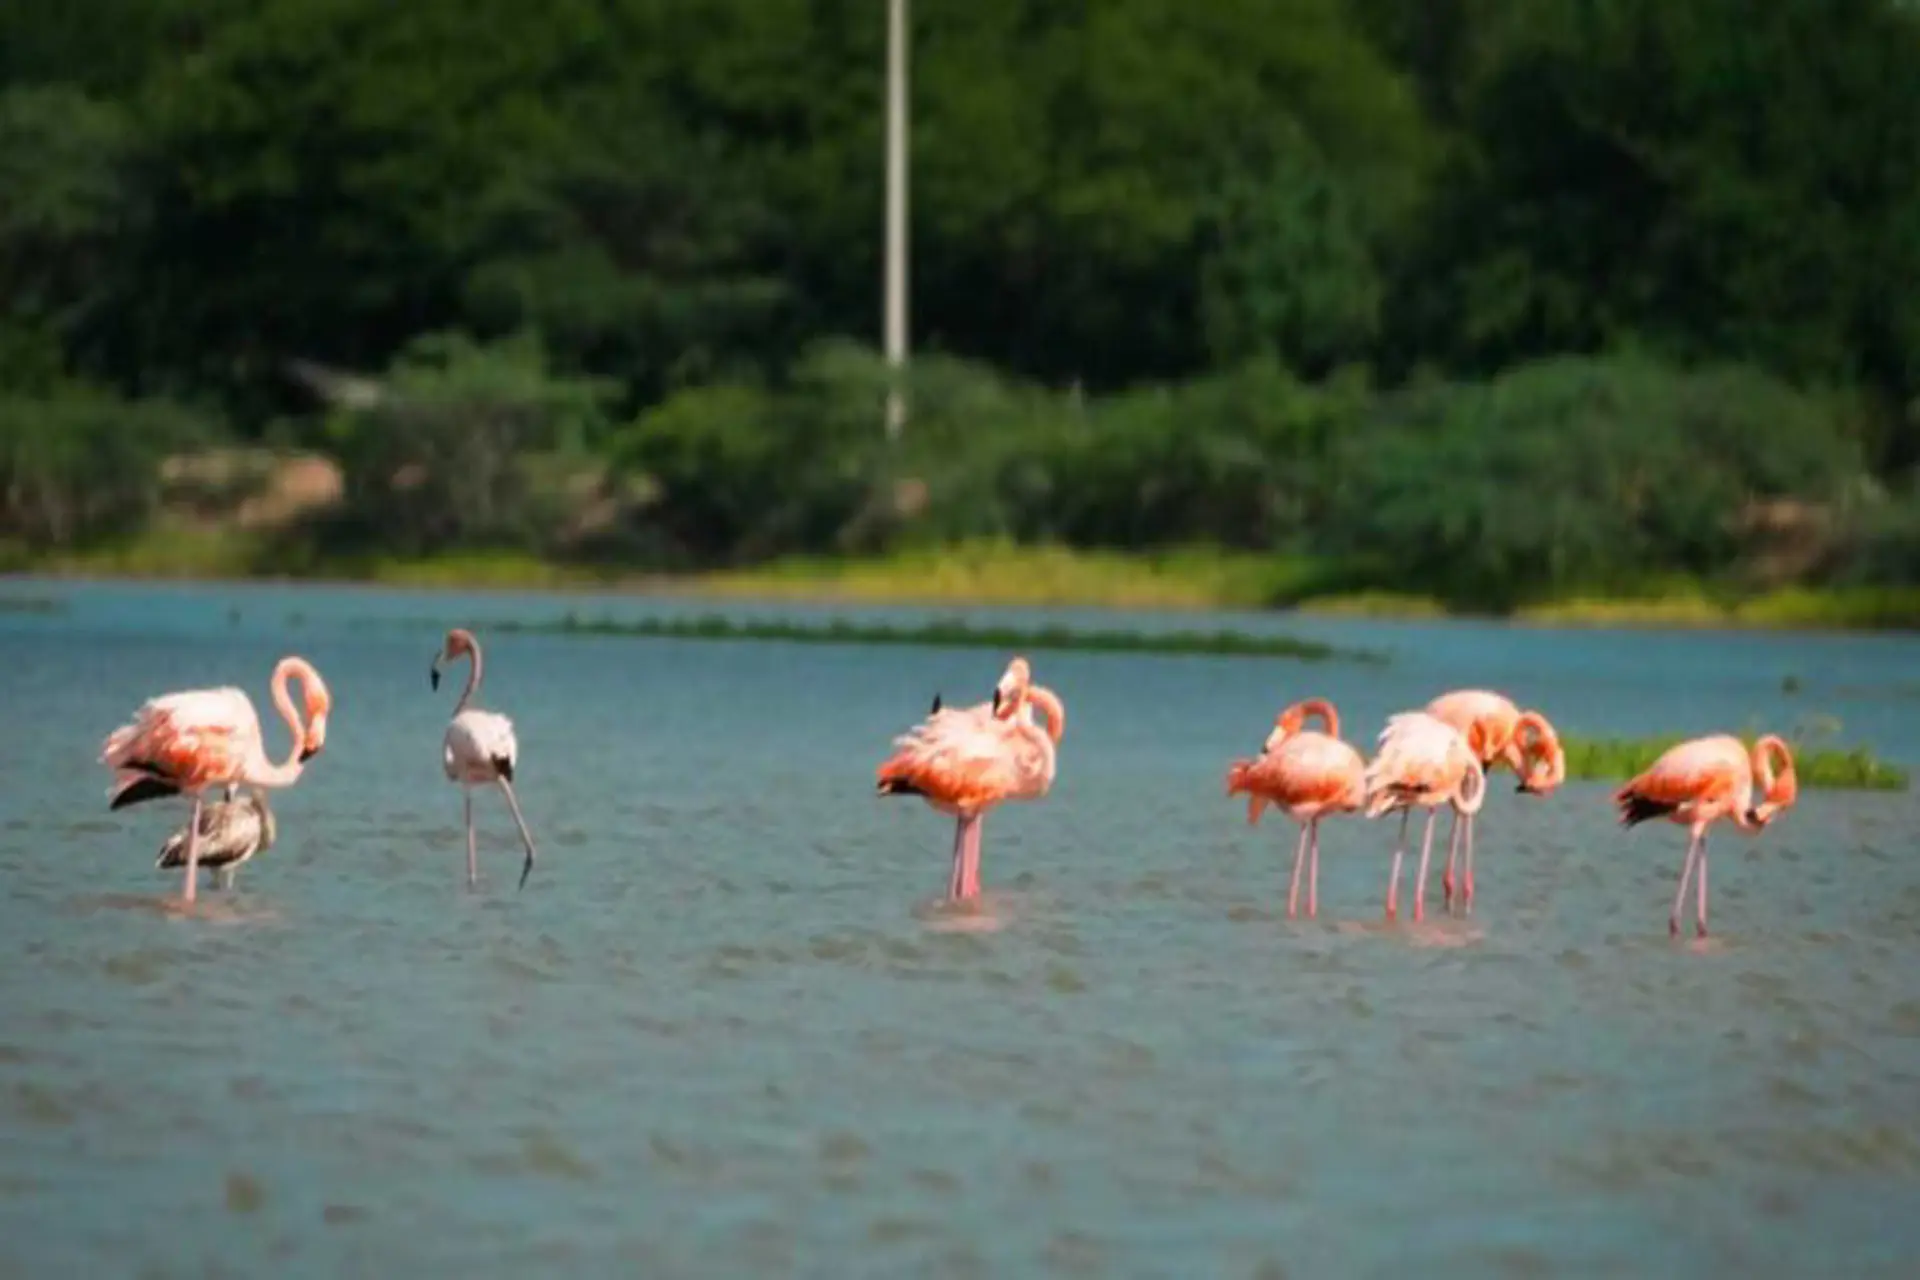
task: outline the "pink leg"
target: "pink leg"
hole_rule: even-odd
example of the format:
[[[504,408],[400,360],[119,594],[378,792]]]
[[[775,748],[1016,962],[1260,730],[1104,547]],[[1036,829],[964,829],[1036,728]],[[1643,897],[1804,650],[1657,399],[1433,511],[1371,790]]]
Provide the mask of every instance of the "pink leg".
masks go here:
[[[965,852],[965,871],[963,889],[964,896],[970,899],[978,897],[981,891],[980,864],[984,814],[975,816],[971,821]]]
[[[1437,811],[1430,808],[1429,815],[1425,828],[1415,893],[1414,921],[1422,921],[1424,913],[1424,889],[1428,873],[1432,838],[1437,817]]]
[[[1474,834],[1477,823],[1477,815],[1467,815],[1464,821],[1463,896],[1463,913],[1470,916],[1475,890],[1473,867],[1474,863]]]
[[[1701,834],[1697,829],[1690,837],[1686,852],[1679,884],[1670,918],[1670,936],[1677,937],[1680,931],[1679,922],[1696,858]]]
[[[1296,913],[1303,866],[1308,856],[1310,824],[1302,824],[1301,830],[1291,877],[1287,911],[1288,918],[1293,918]]]
[[[1697,859],[1698,867],[1697,934],[1704,939],[1708,933],[1707,921],[1708,909],[1708,853],[1706,836],[1704,831],[1700,839]]]
[[[957,819],[952,855],[952,863],[949,885],[949,900],[958,901],[963,898],[965,885],[966,847],[969,830],[969,818],[962,816]]]
[[[1454,898],[1456,860],[1458,853],[1461,819],[1458,809],[1454,809],[1449,831],[1448,854],[1447,862],[1443,873],[1442,886],[1445,905],[1450,909]]]
[[[1397,918],[1398,891],[1410,812],[1410,809],[1402,809],[1403,817],[1393,857],[1386,907],[1386,918],[1391,921]]]
[[[1317,918],[1317,885],[1318,851],[1317,831],[1318,819],[1314,818],[1309,824],[1310,840],[1309,867],[1309,891],[1308,914],[1309,918]]]
[[[187,844],[183,893],[183,902],[192,903],[196,900],[200,827],[202,811],[202,797],[195,793],[188,829],[189,835]]]
[[[467,885],[470,890],[477,888],[477,850],[471,791],[470,787],[463,786],[464,810],[466,833],[467,861]]]

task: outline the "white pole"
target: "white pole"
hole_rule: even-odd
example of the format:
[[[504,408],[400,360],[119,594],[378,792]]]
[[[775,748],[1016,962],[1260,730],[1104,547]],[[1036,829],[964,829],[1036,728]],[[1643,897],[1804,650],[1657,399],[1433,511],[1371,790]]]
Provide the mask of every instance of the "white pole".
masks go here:
[[[907,0],[888,0],[888,31],[885,298],[884,306],[885,356],[896,381],[889,392],[886,411],[886,430],[890,439],[899,437],[906,417],[906,404],[898,380],[904,370],[908,341],[907,306]]]

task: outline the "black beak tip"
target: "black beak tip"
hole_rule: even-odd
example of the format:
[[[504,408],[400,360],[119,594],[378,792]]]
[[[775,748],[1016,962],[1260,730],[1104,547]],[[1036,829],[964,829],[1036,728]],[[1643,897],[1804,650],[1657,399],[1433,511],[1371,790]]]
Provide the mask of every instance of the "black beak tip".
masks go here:
[[[437,667],[430,669],[430,686],[433,690],[437,690],[440,680],[440,673]]]
[[[318,748],[306,747],[300,753],[299,760],[303,763],[309,761],[320,753]]]
[[[933,697],[930,710],[930,714],[936,714],[940,712],[943,704],[941,695],[937,692]]]
[[[996,687],[993,693],[992,700],[992,710],[996,715],[1001,704],[1001,691]]]

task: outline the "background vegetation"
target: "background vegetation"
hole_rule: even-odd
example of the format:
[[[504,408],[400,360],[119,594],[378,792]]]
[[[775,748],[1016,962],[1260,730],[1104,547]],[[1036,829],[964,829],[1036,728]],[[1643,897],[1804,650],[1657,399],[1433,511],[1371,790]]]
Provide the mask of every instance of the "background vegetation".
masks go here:
[[[668,571],[864,555],[912,565],[955,543],[1269,560],[1269,573],[1220,573],[1271,602],[1342,592],[1414,592],[1458,606],[1516,609],[1569,598],[1852,590],[1854,619],[1889,620],[1884,593],[1920,582],[1920,6],[1885,0],[913,0],[913,418],[896,446],[879,429],[888,372],[870,349],[879,311],[884,6],[867,0],[78,0],[0,6],[0,560],[44,566],[91,554],[138,569],[157,545],[230,571],[298,571],[399,556]]]

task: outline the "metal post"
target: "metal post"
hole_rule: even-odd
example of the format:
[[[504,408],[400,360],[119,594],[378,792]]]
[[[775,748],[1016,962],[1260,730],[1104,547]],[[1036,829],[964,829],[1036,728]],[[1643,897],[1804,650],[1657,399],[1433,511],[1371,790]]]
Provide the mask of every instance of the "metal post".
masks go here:
[[[888,28],[885,300],[884,304],[885,356],[895,381],[888,394],[885,426],[890,440],[899,437],[906,417],[906,402],[899,380],[904,371],[908,342],[907,305],[907,0],[888,0]]]

